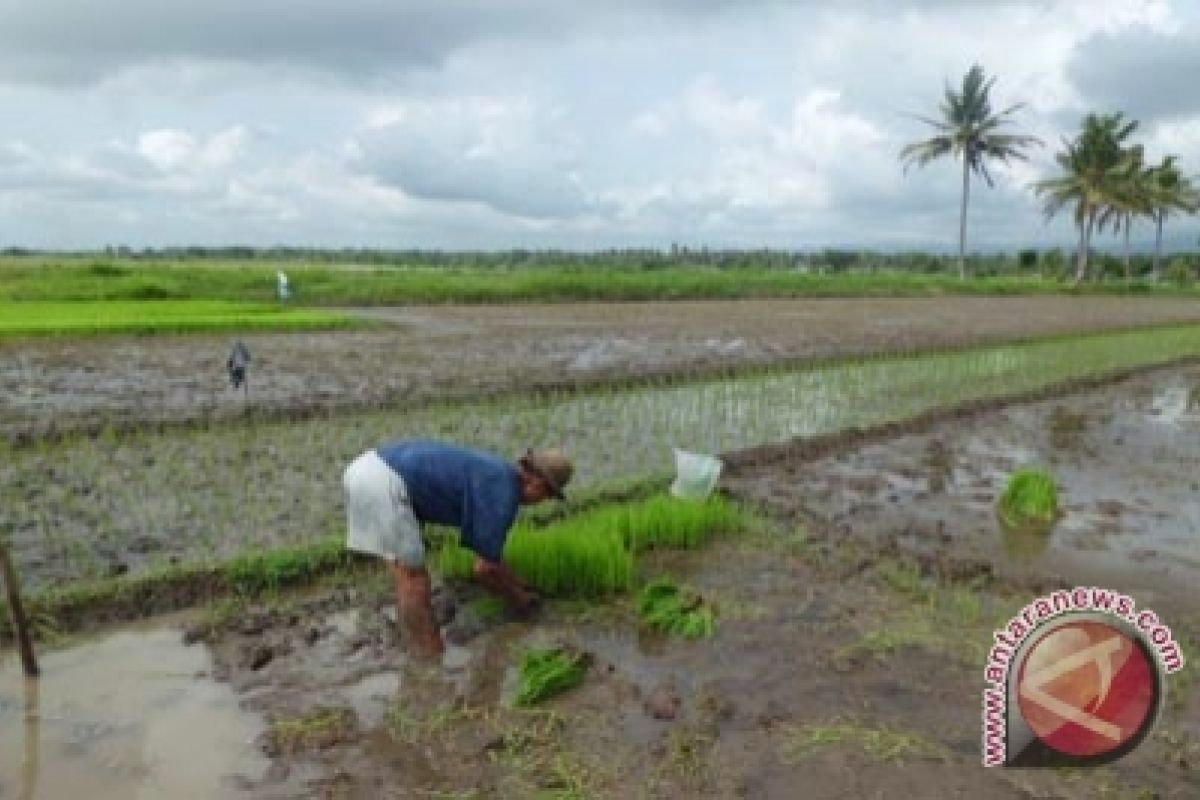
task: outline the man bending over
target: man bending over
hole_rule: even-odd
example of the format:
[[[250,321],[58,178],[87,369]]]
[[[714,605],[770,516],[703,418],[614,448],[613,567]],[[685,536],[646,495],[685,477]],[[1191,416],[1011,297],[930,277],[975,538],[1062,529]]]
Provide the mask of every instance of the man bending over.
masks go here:
[[[422,656],[437,657],[445,648],[432,610],[430,577],[426,568],[422,524],[435,523],[459,528],[461,544],[476,554],[473,575],[480,584],[504,599],[517,614],[525,616],[535,608],[539,599],[502,560],[504,546],[520,504],[535,504],[552,497],[563,500],[562,490],[572,477],[572,463],[558,450],[529,450],[514,463],[485,452],[426,439],[392,442],[363,453],[346,468],[343,478],[347,504],[347,548],[385,558],[394,577],[400,625]]]

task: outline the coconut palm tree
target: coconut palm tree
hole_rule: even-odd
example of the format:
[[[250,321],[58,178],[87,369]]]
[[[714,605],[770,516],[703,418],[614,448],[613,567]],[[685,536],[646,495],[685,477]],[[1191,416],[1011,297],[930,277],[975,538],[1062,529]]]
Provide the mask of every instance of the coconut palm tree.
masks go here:
[[[1064,150],[1056,155],[1056,160],[1064,173],[1060,176],[1036,182],[1033,187],[1037,195],[1045,197],[1044,211],[1049,218],[1068,205],[1074,205],[1075,223],[1081,232],[1074,281],[1076,285],[1087,277],[1089,249],[1092,235],[1099,225],[1113,218],[1104,213],[1120,200],[1123,187],[1127,186],[1132,158],[1124,146],[1125,141],[1137,127],[1137,121],[1125,121],[1121,112],[1107,115],[1090,114],[1085,118],[1080,134],[1072,141],[1063,140]]]
[[[1004,162],[1014,159],[1026,160],[1023,149],[1042,142],[1033,136],[999,132],[1002,126],[1009,124],[1011,115],[1024,106],[1022,102],[993,114],[989,94],[995,78],[986,79],[983,68],[975,64],[964,76],[960,91],[946,86],[944,101],[941,106],[941,120],[919,116],[915,117],[936,129],[938,135],[906,145],[899,154],[906,171],[913,165],[921,167],[947,154],[962,160],[962,182],[959,235],[959,278],[965,278],[966,225],[971,173],[982,176],[990,188],[993,183],[986,166],[987,159],[997,159]]]
[[[1161,249],[1163,223],[1174,210],[1190,214],[1200,211],[1200,192],[1178,169],[1175,164],[1177,157],[1173,155],[1167,155],[1159,165],[1152,167],[1148,170],[1148,180],[1150,193],[1150,209],[1149,214],[1156,224],[1156,235],[1153,273],[1155,282],[1161,280]]]
[[[1124,233],[1123,260],[1126,283],[1132,281],[1131,266],[1130,237],[1134,217],[1141,215],[1150,215],[1153,207],[1153,189],[1151,172],[1144,167],[1144,148],[1139,144],[1128,149],[1123,157],[1119,174],[1115,175],[1104,209],[1099,214],[1097,227],[1101,230],[1111,224],[1116,234]]]

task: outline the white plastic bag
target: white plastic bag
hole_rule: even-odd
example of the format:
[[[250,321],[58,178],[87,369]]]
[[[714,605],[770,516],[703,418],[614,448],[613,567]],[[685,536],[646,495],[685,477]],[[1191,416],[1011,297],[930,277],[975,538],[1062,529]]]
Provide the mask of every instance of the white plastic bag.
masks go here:
[[[677,497],[698,500],[708,497],[715,487],[720,476],[723,465],[720,459],[713,456],[685,451],[674,447],[676,470],[676,477],[670,488],[671,493]]]

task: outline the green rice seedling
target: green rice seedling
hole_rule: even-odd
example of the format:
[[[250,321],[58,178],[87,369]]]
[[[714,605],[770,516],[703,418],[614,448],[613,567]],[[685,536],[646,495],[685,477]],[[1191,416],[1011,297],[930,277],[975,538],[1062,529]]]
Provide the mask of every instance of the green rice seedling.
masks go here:
[[[711,637],[715,631],[715,621],[712,609],[699,594],[682,590],[672,579],[665,577],[652,581],[643,588],[638,599],[638,615],[644,625],[655,630],[690,639]]]
[[[747,517],[735,506],[717,497],[700,503],[660,495],[638,502],[606,505],[541,527],[520,523],[509,537],[504,554],[505,561],[529,584],[544,594],[561,597],[596,597],[623,591],[631,585],[635,552],[664,547],[695,547],[717,531],[738,529],[747,525]],[[474,555],[452,543],[439,548],[432,559],[436,569],[445,577],[465,578],[470,576]]]
[[[23,302],[0,302],[0,336],[67,335],[118,333],[178,333],[198,331],[241,330],[293,330],[346,328],[362,324],[342,314],[321,310],[287,308],[261,303],[242,303],[219,300],[134,299],[121,301]]]
[[[564,692],[582,683],[590,662],[590,655],[563,647],[543,649],[533,649],[523,652],[519,665],[519,684],[514,703],[519,707],[527,707]]]
[[[617,532],[600,528],[588,528],[583,519],[564,521],[540,530],[523,527],[514,532],[505,549],[505,559],[522,578],[544,595],[561,597],[596,597],[625,591],[631,585],[633,572],[633,556]]]
[[[997,504],[997,510],[1002,523],[1013,528],[1050,526],[1058,516],[1057,486],[1053,476],[1041,469],[1025,468],[1016,471],[1010,476],[1005,489]]]

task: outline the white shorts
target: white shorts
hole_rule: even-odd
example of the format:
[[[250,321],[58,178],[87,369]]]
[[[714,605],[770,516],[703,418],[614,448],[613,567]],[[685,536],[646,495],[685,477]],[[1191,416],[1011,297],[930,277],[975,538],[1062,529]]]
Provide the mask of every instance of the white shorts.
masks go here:
[[[421,527],[412,509],[405,484],[401,476],[384,462],[373,449],[357,457],[344,471],[343,482],[346,497],[347,519],[347,549],[374,555],[412,567],[423,566],[425,558],[425,550],[421,534]]]

